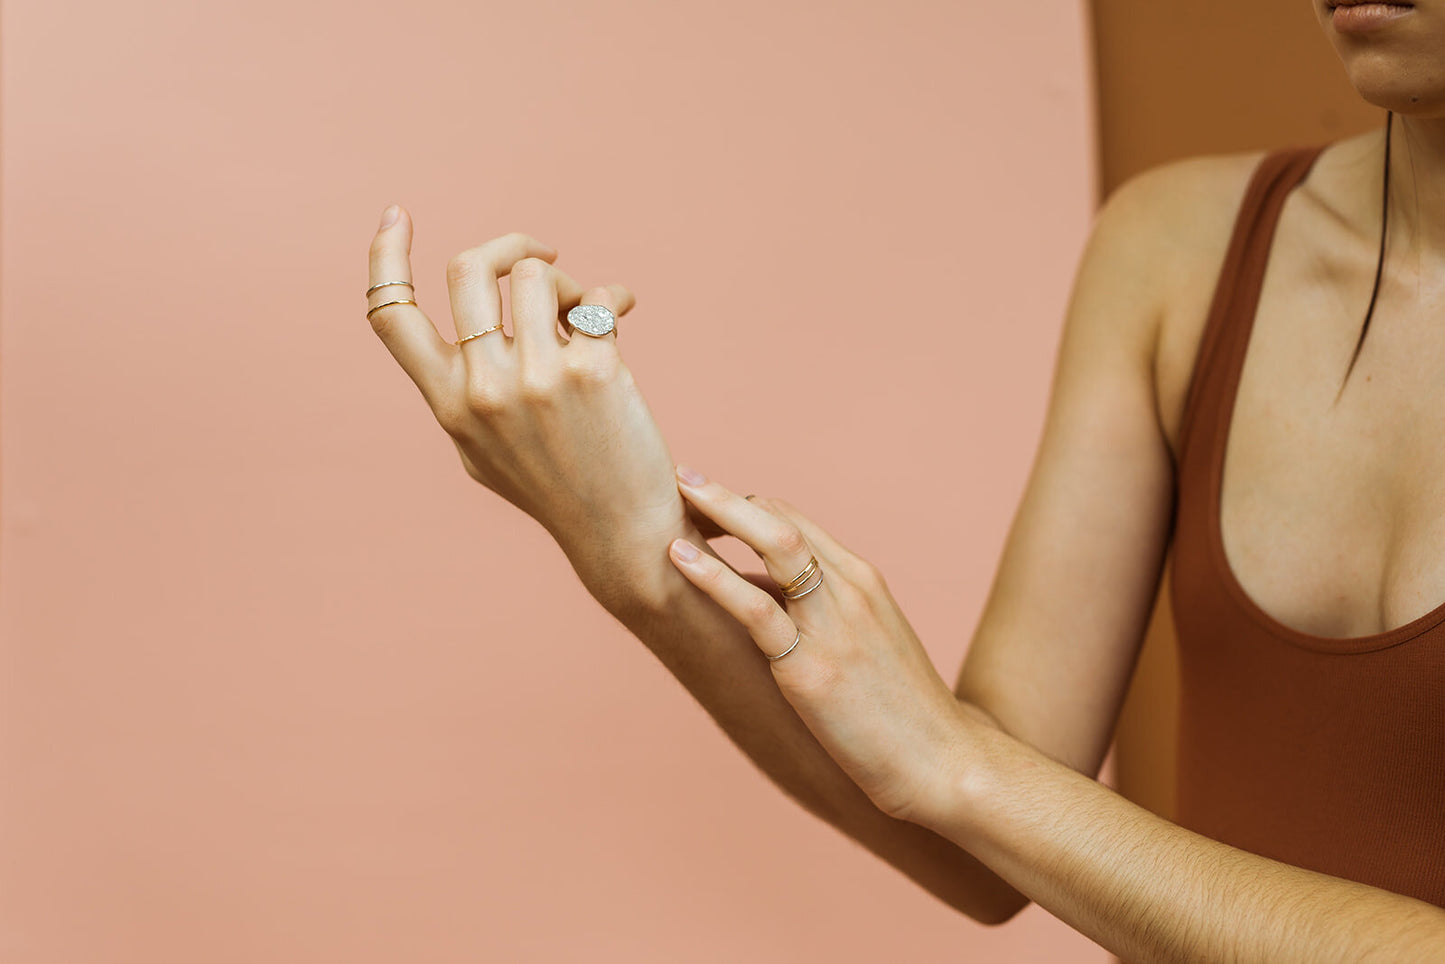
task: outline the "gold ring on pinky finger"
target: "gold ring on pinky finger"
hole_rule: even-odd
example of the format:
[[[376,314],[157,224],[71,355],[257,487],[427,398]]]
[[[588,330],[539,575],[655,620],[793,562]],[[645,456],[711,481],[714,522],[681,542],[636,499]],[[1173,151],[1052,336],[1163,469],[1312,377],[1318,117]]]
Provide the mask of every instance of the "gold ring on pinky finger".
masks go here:
[[[783,652],[775,656],[767,656],[768,661],[776,661],[791,652],[798,644],[801,638],[801,631],[799,630],[792,644]]]
[[[373,313],[383,307],[399,304],[418,304],[414,300],[408,299],[398,299],[387,301],[374,306],[367,311],[366,315],[369,320]]]

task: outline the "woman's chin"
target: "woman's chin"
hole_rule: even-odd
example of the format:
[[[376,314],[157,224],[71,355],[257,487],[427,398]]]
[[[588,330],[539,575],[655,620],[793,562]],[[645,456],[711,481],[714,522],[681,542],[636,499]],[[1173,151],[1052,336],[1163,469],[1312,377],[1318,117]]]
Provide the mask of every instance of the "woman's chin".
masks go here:
[[[1445,88],[1437,75],[1431,84],[1428,73],[1420,82],[1415,82],[1408,69],[1390,61],[1394,59],[1374,54],[1368,57],[1369,63],[1359,62],[1367,58],[1362,57],[1356,62],[1346,64],[1351,82],[1358,95],[1369,104],[1404,116],[1425,117],[1445,117]]]

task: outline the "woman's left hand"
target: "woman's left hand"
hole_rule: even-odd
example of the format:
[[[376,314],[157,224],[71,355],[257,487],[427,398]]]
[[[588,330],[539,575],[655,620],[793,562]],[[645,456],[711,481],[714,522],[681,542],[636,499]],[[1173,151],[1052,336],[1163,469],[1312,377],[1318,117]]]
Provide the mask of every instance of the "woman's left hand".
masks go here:
[[[823,747],[879,808],[892,817],[926,823],[947,806],[951,783],[966,765],[969,739],[979,725],[998,726],[987,712],[959,700],[940,676],[876,568],[842,546],[790,505],[778,499],[745,498],[678,465],[679,488],[688,503],[758,553],[772,579],[783,588],[816,559],[821,578],[816,571],[793,587],[785,609],[770,595],[715,557],[678,538],[670,546],[671,560],[688,579],[739,621],[767,657],[788,654],[769,663],[779,688]]]

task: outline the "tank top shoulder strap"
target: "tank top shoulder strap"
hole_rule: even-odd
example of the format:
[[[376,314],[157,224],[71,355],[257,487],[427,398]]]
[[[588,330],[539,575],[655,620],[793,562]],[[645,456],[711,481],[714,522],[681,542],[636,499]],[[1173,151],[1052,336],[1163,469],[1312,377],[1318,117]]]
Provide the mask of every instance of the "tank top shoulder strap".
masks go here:
[[[1228,350],[1239,334],[1250,327],[1258,301],[1273,236],[1285,200],[1292,189],[1305,178],[1317,157],[1328,144],[1279,148],[1266,154],[1255,168],[1239,208],[1196,355],[1180,429],[1179,446],[1181,461],[1202,408],[1217,407],[1230,380],[1228,368],[1241,362],[1237,352]]]

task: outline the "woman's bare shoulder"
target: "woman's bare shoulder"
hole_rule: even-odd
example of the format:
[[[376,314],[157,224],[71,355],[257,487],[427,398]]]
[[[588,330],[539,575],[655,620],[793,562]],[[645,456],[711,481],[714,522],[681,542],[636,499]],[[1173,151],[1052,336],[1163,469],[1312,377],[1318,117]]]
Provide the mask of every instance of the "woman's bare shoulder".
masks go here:
[[[1175,456],[1184,403],[1209,307],[1241,203],[1253,173],[1267,151],[1254,151],[1190,156],[1151,167],[1131,177],[1110,195],[1104,206],[1120,208],[1142,244],[1147,244],[1160,312],[1153,356],[1157,410],[1162,430]]]
[[[1196,279],[1200,268],[1216,258],[1221,266],[1235,218],[1249,181],[1265,151],[1190,156],[1152,166],[1125,180],[1105,201],[1104,209],[1126,209],[1126,218],[1155,252],[1161,281],[1173,286]]]

